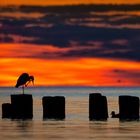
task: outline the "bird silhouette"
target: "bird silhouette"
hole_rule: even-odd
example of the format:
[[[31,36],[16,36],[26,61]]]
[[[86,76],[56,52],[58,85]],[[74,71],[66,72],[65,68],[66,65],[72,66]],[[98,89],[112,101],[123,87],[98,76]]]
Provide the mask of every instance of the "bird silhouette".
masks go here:
[[[112,115],[111,118],[119,118],[119,114],[116,114],[115,111],[112,111],[111,114]]]
[[[24,95],[24,87],[27,87],[30,82],[32,81],[33,85],[34,83],[34,76],[29,76],[29,74],[28,73],[24,73],[20,75],[15,86],[17,88],[21,86],[22,86],[23,92]]]

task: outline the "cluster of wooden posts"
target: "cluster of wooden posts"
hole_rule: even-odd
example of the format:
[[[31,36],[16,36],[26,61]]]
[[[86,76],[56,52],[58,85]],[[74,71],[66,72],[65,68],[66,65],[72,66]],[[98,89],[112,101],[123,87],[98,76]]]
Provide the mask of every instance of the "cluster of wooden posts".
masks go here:
[[[27,94],[24,94],[20,95],[11,95],[11,103],[3,103],[2,106],[2,118],[19,119],[32,119],[33,117],[33,100],[32,95]],[[65,119],[65,97],[63,96],[56,96],[54,97],[50,96],[46,96],[42,98],[43,112],[43,118],[46,119]],[[119,119],[122,120],[139,120],[139,97],[124,95],[123,96],[119,96]],[[93,93],[89,94],[89,120],[107,120],[108,116],[108,109],[107,100],[106,96],[103,96],[99,93]]]

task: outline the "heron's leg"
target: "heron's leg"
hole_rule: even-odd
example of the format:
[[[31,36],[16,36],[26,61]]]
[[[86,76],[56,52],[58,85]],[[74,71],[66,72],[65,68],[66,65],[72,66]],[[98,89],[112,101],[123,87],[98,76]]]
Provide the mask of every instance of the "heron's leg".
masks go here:
[[[22,86],[23,93],[24,95],[24,86]]]

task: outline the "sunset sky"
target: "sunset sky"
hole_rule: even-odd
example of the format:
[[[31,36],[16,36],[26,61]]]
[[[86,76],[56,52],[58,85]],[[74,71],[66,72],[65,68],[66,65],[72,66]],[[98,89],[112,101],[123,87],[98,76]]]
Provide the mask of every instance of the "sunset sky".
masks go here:
[[[140,3],[140,1],[138,0],[113,0],[114,1],[110,0],[38,0],[40,1],[36,0],[27,0],[29,1],[21,0],[5,0],[1,2],[0,3],[2,5],[11,5],[9,4],[16,5],[22,5],[20,4],[29,5],[64,5],[71,4],[69,5],[74,4],[110,4],[108,3],[115,4],[129,4]]]
[[[21,73],[26,72],[35,77],[35,85],[38,86],[140,86],[140,54],[139,56],[140,48],[140,8],[131,4],[138,4],[140,0],[104,0],[106,1],[100,0],[70,0],[46,0],[27,0],[29,1],[21,0],[6,0],[0,3],[0,59],[0,66],[1,70],[0,75],[0,86],[14,86],[18,77]],[[124,7],[120,6],[107,6],[97,5],[99,6],[88,5],[89,4],[130,4]],[[78,5],[69,7],[68,4],[87,4],[87,5],[79,6]],[[64,5],[66,6],[52,7],[46,7],[49,5]],[[18,5],[27,5],[20,8]],[[32,5],[36,5],[36,7],[31,7]],[[15,6],[9,6],[7,5],[17,5]]]

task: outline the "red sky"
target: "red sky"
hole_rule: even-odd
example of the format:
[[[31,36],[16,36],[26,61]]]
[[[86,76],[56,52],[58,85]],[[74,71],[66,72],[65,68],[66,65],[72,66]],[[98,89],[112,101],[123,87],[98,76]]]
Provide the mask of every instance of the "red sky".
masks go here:
[[[27,0],[29,1],[21,0],[5,0],[3,1],[2,2],[1,0],[0,5],[10,5],[8,4],[12,5],[10,4],[15,5],[19,5],[23,4],[28,5],[59,5],[74,4],[89,4],[91,3],[102,4],[100,3],[105,4],[111,3],[116,4],[131,4],[140,3],[140,1],[138,0],[115,0],[111,1],[113,0],[38,0],[40,1],[36,0]]]
[[[0,85],[3,86],[14,86],[19,75],[23,72],[27,72],[30,74],[35,76],[35,85],[39,86],[40,85],[54,86],[63,85],[72,86],[70,85],[81,86],[135,86],[139,86],[140,81],[138,75],[139,77],[140,66],[139,62],[116,60],[107,59],[91,58],[69,59],[46,59],[28,58],[24,58],[24,57],[26,50],[22,49],[22,51],[20,51],[22,46],[27,46],[29,45],[15,44],[1,44],[2,51],[0,53],[1,58],[0,61],[1,70],[0,77],[1,77],[0,81]],[[42,51],[38,48],[34,49],[35,47],[34,45],[30,45],[30,49],[29,49],[28,53],[36,54],[36,52]],[[20,58],[13,58],[18,54],[16,53],[20,53]],[[49,47],[52,52],[53,48]],[[118,71],[118,67],[119,65],[119,69]]]
[[[15,32],[10,34],[0,33],[0,66],[1,70],[0,75],[0,86],[14,86],[18,77],[21,73],[26,72],[35,77],[35,86],[60,86],[64,85],[69,86],[139,86],[140,80],[140,62],[135,59],[135,57],[131,59],[129,55],[125,57],[105,57],[104,55],[108,54],[114,53],[126,53],[133,50],[129,45],[131,42],[124,38],[117,39],[117,38],[107,41],[105,40],[101,41],[88,41],[89,45],[80,45],[76,42],[71,42],[72,47],[67,46],[56,46],[60,44],[53,42],[49,44],[51,45],[46,44],[24,43],[25,42],[37,40],[40,36],[35,37],[25,36],[21,36],[15,33],[22,29],[19,24],[16,26],[13,25],[11,26],[0,23],[0,29],[8,32],[12,31]],[[109,12],[103,13],[97,12],[96,17],[89,19],[84,18],[84,22],[80,24],[83,27],[94,27],[103,29],[107,27],[114,33],[113,29],[118,30],[126,28],[131,31],[132,30],[136,31],[140,29],[140,24],[125,23],[123,24],[118,23],[119,20],[126,19],[133,20],[132,17],[139,17],[139,11],[134,11],[122,12],[117,11],[117,13],[110,11]],[[81,4],[98,3],[115,3],[119,4],[121,3],[134,4],[139,2],[139,0],[113,0],[115,1],[109,0],[104,1],[102,0],[76,0],[78,1],[72,0],[58,0],[27,0],[29,1],[21,0],[6,0],[0,3],[0,5],[6,5],[11,4],[18,5],[22,4],[39,5],[55,5],[76,4],[83,3]],[[7,12],[3,13],[0,13],[0,17],[3,16],[8,20],[7,24],[13,20],[8,17],[12,17],[20,22],[21,19],[32,20],[44,17],[44,13],[38,12],[25,14],[27,13],[18,12],[12,13]],[[77,53],[77,55],[84,55],[86,52],[85,47],[89,50],[95,49],[95,50],[95,56],[83,56],[77,57],[70,53],[74,56],[65,57],[60,56],[64,54],[68,54],[70,52]],[[52,27],[52,25],[43,23],[37,25],[31,24],[26,24],[27,28],[33,28],[37,26],[47,28],[47,30]],[[104,56],[98,57],[96,54],[101,49],[105,46],[106,41],[108,46],[111,44],[114,47],[109,50],[103,48]],[[108,24],[101,21],[104,20],[104,16],[109,17],[108,22],[115,22],[118,24]],[[77,19],[70,19],[72,24],[78,23]],[[5,37],[12,40],[12,42],[3,42]],[[132,42],[138,41],[139,35]],[[120,50],[115,48],[114,46],[122,47]],[[126,50],[124,46],[128,46],[130,47]],[[41,33],[37,29],[37,34]],[[101,39],[106,36],[100,36]],[[101,15],[101,13],[103,17],[97,17]],[[47,37],[44,40],[49,40]],[[35,30],[32,32],[36,34]],[[136,43],[134,47],[137,47]],[[82,39],[79,40],[82,42]],[[65,42],[61,42],[62,44]],[[83,54],[83,50],[85,53]]]

